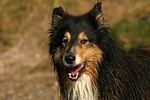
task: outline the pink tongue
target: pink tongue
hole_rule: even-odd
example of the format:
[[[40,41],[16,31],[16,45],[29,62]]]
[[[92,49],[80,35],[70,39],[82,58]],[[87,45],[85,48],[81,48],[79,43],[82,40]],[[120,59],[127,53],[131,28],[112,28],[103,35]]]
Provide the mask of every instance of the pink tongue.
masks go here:
[[[73,76],[74,76],[80,71],[81,67],[79,66],[72,68],[69,69],[69,73]]]

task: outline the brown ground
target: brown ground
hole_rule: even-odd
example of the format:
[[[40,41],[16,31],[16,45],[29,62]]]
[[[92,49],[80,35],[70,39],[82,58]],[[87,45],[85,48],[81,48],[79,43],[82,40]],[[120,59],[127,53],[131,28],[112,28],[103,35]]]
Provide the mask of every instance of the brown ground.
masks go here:
[[[0,43],[0,100],[58,100],[59,96],[57,95],[59,94],[56,80],[53,69],[48,52],[48,30],[50,27],[50,23],[52,8],[52,1],[50,0],[38,0],[40,1],[36,3],[37,5],[33,7],[32,12],[19,24],[13,23],[9,23],[5,22],[8,24],[10,29],[15,27],[16,29],[15,32],[13,29],[10,33],[12,36],[12,44],[10,45],[6,45],[6,46]],[[109,25],[111,25],[117,21],[123,18],[124,18],[128,17],[123,15],[130,15],[130,14],[134,12],[132,11],[138,9],[139,3],[139,2],[134,3],[130,3],[129,0],[123,2],[120,0],[104,0],[106,1],[101,0],[103,1],[103,6],[104,14]],[[80,0],[69,2],[69,0],[62,0],[65,2],[60,2],[60,5],[64,6],[70,12],[77,15],[77,11],[80,14],[85,12],[89,10],[97,0],[87,0],[89,1],[83,0],[81,3],[81,0]],[[6,21],[12,20],[7,15],[7,19],[5,16],[8,13],[6,12],[1,15],[5,20]],[[2,2],[0,2],[0,11],[2,8],[2,4],[4,7],[8,0],[2,0]],[[123,10],[127,8],[128,7],[132,9],[130,10]],[[132,16],[131,19],[135,18],[136,17]],[[14,25],[18,25],[16,28]],[[131,6],[135,6],[134,8]],[[3,30],[2,32],[5,33]],[[146,3],[142,3],[145,4],[144,7]],[[149,9],[146,10],[149,11]],[[139,14],[140,16],[140,11]],[[1,32],[1,28],[0,31]]]

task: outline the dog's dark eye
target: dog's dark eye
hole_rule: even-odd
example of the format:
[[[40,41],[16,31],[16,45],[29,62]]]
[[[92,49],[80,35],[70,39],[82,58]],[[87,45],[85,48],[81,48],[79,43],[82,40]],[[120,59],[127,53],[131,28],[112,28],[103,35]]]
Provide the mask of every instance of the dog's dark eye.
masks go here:
[[[89,41],[86,39],[82,39],[81,42],[83,44],[87,43]]]
[[[62,41],[63,46],[64,45],[68,43],[68,39],[66,38],[65,37]]]

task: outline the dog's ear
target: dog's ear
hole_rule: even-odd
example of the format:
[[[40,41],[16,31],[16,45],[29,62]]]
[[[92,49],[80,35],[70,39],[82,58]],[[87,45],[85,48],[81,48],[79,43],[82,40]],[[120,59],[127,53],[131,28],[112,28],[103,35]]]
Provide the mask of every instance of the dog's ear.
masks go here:
[[[52,26],[54,26],[58,24],[58,23],[65,15],[66,14],[62,7],[56,7],[55,9],[54,7],[52,18]]]
[[[101,10],[102,6],[102,4],[103,3],[99,2],[98,3],[94,5],[94,6],[90,12],[92,17],[94,17],[96,22],[100,25],[104,24],[103,23],[103,19],[104,19],[102,12],[102,8]]]

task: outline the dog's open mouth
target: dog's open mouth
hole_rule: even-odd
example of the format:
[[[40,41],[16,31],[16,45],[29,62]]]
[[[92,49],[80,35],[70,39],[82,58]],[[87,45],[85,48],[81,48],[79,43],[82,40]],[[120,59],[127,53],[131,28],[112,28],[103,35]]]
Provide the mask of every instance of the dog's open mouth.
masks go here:
[[[69,79],[73,81],[77,80],[83,71],[85,64],[85,63],[78,65],[74,67],[68,68],[68,73]]]

